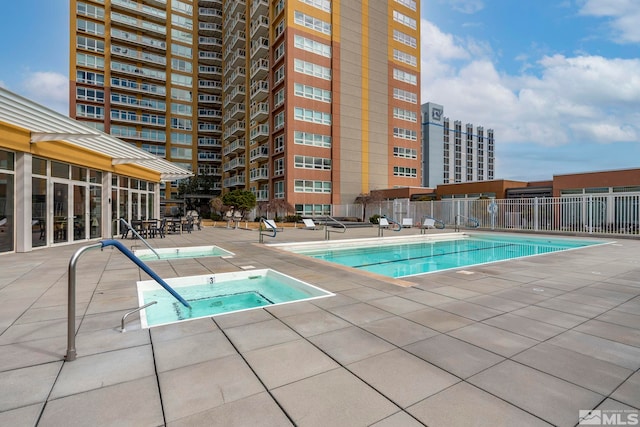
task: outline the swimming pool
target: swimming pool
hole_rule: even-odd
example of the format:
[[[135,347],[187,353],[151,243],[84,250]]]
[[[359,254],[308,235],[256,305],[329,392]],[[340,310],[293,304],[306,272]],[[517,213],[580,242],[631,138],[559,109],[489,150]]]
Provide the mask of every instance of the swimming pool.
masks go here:
[[[327,297],[335,295],[318,287],[271,269],[253,270],[165,279],[166,282],[190,304],[191,308],[184,307],[168,292],[153,280],[141,281],[137,282],[139,307],[157,301],[152,305],[140,311],[140,317],[143,328],[211,316],[300,301]]]
[[[211,257],[233,256],[233,253],[219,247],[212,245],[207,246],[198,246],[175,248],[160,248],[154,249],[156,253],[155,253],[149,249],[144,249],[134,250],[133,253],[142,261],[148,261],[174,259],[188,258]]]
[[[388,239],[360,239],[356,241],[334,242],[325,245],[319,244],[283,245],[279,247],[296,253],[374,273],[397,278],[475,265],[591,246],[602,242],[590,240],[557,238],[484,235],[453,233],[449,235]]]

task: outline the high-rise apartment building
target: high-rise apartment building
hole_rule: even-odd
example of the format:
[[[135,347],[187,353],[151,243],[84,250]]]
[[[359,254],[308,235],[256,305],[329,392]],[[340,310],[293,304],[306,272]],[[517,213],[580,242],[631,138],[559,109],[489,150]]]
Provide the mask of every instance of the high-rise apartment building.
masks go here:
[[[473,124],[467,124],[463,127],[462,122],[458,120],[452,121],[443,115],[444,109],[442,105],[429,102],[422,105],[422,186],[433,188],[440,184],[472,182],[477,181],[494,180],[495,164],[494,151],[495,145],[493,129],[484,129],[481,125],[474,128]]]
[[[216,191],[251,190],[259,201],[283,200],[295,207],[296,212],[303,215],[328,214],[331,204],[350,203],[361,193],[383,188],[420,185],[420,73],[419,2],[410,0],[71,0],[71,116],[204,176],[215,177]],[[175,196],[168,185],[162,196],[170,199]]]

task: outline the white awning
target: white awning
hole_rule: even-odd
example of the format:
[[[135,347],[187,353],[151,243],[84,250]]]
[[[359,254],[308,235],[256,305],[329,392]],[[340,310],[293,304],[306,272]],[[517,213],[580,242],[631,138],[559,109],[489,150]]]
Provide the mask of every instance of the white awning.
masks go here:
[[[0,87],[0,121],[22,128],[30,132],[31,136],[31,143],[36,144],[51,141],[63,141],[68,143],[111,158],[113,165],[128,163],[136,164],[142,167],[159,173],[162,181],[193,177],[193,173],[162,158],[140,149],[135,146],[40,105]]]

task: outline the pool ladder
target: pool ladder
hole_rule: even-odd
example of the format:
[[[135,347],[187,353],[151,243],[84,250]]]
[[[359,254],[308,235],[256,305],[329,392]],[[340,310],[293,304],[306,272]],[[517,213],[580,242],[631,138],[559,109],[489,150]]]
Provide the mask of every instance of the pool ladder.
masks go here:
[[[325,236],[325,240],[330,240],[330,233],[334,232],[341,233],[345,233],[347,228],[345,224],[342,223],[334,218],[330,216],[326,216],[324,224]],[[331,228],[336,228],[331,230],[328,226],[328,221],[331,220],[332,226]]]
[[[152,301],[142,306],[128,312],[124,314],[124,315],[121,320],[121,332],[125,333],[125,322],[126,318],[130,315],[138,312],[148,307],[157,303],[157,301]]]

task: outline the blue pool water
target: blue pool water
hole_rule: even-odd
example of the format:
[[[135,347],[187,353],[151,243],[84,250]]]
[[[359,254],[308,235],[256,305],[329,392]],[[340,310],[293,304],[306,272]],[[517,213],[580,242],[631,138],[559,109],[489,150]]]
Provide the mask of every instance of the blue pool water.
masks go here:
[[[487,263],[590,246],[602,242],[580,240],[519,237],[474,236],[455,239],[416,241],[405,243],[384,244],[378,241],[373,245],[340,248],[291,250],[297,253],[362,270],[395,278]]]
[[[157,303],[145,309],[143,326],[153,326],[243,310],[333,295],[334,294],[272,270],[267,269],[246,272],[224,273],[215,275],[195,276],[166,280],[192,307],[186,308],[168,292],[151,281],[139,282],[138,287],[139,300],[141,305],[157,300]]]

